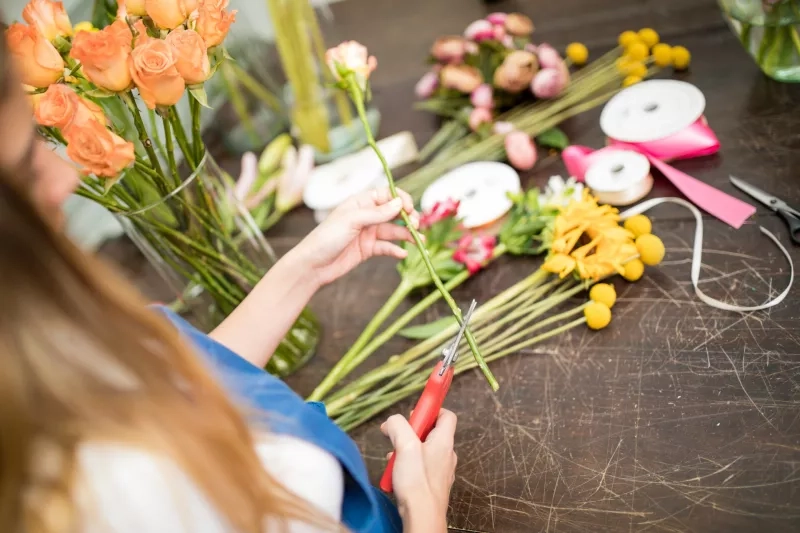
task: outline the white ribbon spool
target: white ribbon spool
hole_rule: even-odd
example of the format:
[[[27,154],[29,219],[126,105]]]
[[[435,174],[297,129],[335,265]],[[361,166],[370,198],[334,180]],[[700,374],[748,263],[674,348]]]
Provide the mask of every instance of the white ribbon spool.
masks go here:
[[[499,219],[509,211],[513,204],[507,194],[520,192],[521,185],[518,173],[508,165],[496,162],[473,162],[455,168],[432,183],[425,191],[421,199],[421,207],[423,211],[430,211],[436,203],[452,199],[460,202],[457,216],[465,228],[477,228],[491,223]]]
[[[789,293],[794,279],[794,267],[790,254],[775,236],[765,228],[759,226],[759,230],[769,238],[779,249],[784,255],[790,266],[790,278],[787,287],[775,298],[757,306],[740,306],[720,301],[710,297],[701,291],[699,287],[703,242],[703,219],[699,209],[689,202],[679,198],[665,197],[667,198],[654,198],[641,203],[621,213],[620,218],[626,219],[638,214],[641,214],[663,203],[674,203],[686,207],[694,216],[696,224],[691,263],[690,278],[695,293],[698,298],[709,306],[722,310],[740,312],[749,312],[762,310],[770,308],[782,302]]]
[[[649,193],[653,186],[653,180],[648,159],[640,153],[628,150],[614,150],[590,156],[592,161],[585,174],[585,183],[591,190],[600,203],[618,206],[625,206],[630,205],[642,199]]]

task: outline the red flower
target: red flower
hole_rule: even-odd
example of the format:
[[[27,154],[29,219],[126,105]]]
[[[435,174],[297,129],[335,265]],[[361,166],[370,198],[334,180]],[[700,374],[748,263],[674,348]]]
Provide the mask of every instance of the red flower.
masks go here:
[[[449,217],[454,217],[457,213],[459,206],[459,202],[452,199],[447,199],[447,200],[435,203],[430,211],[423,213],[420,219],[420,229],[425,229],[430,227],[434,224],[443,220]]]
[[[466,234],[458,242],[457,247],[453,254],[453,260],[466,266],[470,274],[474,274],[479,271],[492,256],[496,242],[495,236],[487,235],[476,235]]]

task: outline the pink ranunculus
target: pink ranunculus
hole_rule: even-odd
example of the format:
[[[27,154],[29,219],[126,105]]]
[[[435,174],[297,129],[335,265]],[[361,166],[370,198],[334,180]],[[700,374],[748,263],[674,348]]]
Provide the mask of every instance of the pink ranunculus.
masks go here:
[[[465,52],[465,45],[467,41],[462,36],[444,36],[437,39],[432,46],[431,51],[431,55],[438,61],[444,63],[460,63],[463,59]]]
[[[473,131],[477,131],[480,126],[485,123],[492,123],[492,115],[489,109],[477,107],[473,109],[470,113],[468,121],[470,127]]]
[[[502,41],[507,35],[506,31],[504,27],[505,26],[495,26],[493,30],[494,35],[494,39],[498,41]]]
[[[507,17],[507,13],[497,12],[488,15],[485,19],[494,25],[504,25]]]
[[[493,92],[492,85],[484,83],[474,90],[471,95],[471,102],[474,107],[478,108],[493,109],[494,107]]]
[[[481,19],[473,22],[464,30],[464,37],[467,39],[478,42],[484,40],[493,38],[494,34],[494,26],[487,20]]]
[[[493,133],[500,135],[506,135],[516,130],[512,123],[505,121],[499,121],[494,123],[493,128]]]
[[[538,46],[536,53],[541,68],[555,68],[563,63],[563,59],[557,51],[553,47],[545,43],[543,43]]]
[[[465,234],[458,242],[452,257],[454,261],[461,263],[465,265],[470,274],[476,274],[492,257],[496,243],[496,237],[489,235],[479,235]]]
[[[438,87],[439,83],[439,77],[437,72],[431,71],[423,75],[417,83],[415,87],[415,93],[418,98],[422,99],[426,99],[432,96],[432,95]]]
[[[421,230],[429,228],[434,224],[439,222],[447,218],[456,216],[459,208],[459,201],[449,198],[447,200],[439,202],[435,202],[433,206],[429,211],[422,213],[419,225]]]
[[[531,91],[537,98],[544,99],[556,98],[565,89],[569,82],[569,71],[564,65],[562,68],[546,68],[539,71],[534,77],[531,83]]]
[[[512,166],[519,170],[531,170],[537,161],[537,154],[535,145],[531,139],[526,133],[519,131],[514,131],[506,135],[504,142],[507,157]]]

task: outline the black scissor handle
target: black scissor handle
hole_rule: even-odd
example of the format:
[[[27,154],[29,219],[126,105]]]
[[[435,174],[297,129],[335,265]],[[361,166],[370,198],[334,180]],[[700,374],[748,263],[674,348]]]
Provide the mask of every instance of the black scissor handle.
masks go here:
[[[794,244],[800,245],[800,218],[786,210],[779,208],[777,211],[778,215],[782,217],[788,226],[790,237]]]

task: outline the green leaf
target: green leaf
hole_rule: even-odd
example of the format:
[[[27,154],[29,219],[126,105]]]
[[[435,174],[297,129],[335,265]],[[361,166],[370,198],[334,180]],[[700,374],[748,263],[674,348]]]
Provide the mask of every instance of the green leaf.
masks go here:
[[[105,98],[109,98],[117,96],[117,93],[98,88],[93,88],[82,93],[86,96],[93,98],[97,98],[101,99]]]
[[[200,86],[194,86],[189,89],[190,94],[204,107],[210,109],[208,102],[207,95],[205,90],[202,85]]]
[[[545,131],[536,137],[536,140],[538,144],[544,147],[557,149],[558,150],[562,150],[569,145],[569,140],[566,134],[558,128],[554,127]]]
[[[455,317],[451,315],[426,324],[408,327],[400,331],[399,335],[409,339],[418,340],[423,340],[431,337],[439,333],[454,324],[457,324]]]

